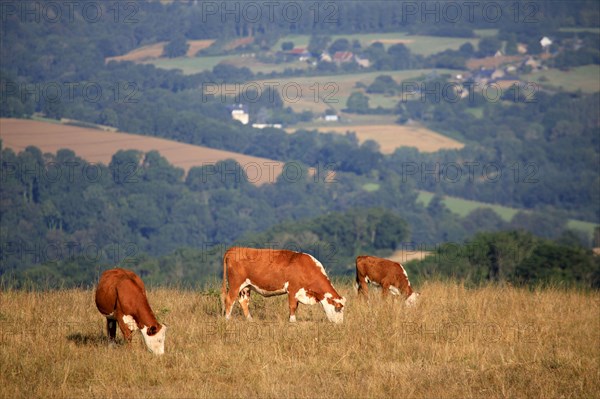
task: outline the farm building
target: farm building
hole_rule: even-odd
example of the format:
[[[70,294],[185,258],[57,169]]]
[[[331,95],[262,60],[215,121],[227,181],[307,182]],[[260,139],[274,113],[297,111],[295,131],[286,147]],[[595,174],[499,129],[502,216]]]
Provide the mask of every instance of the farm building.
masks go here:
[[[241,123],[245,125],[249,123],[249,115],[247,106],[240,104],[239,104],[228,107],[231,113],[232,119],[240,121]]]

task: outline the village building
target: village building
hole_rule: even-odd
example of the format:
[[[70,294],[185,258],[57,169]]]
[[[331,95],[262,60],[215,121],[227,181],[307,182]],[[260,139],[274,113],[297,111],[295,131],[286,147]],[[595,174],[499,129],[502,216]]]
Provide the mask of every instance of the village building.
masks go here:
[[[245,125],[249,123],[249,115],[247,106],[246,106],[242,104],[239,104],[228,107],[231,113],[231,116],[233,120],[235,120],[239,121],[243,124]]]

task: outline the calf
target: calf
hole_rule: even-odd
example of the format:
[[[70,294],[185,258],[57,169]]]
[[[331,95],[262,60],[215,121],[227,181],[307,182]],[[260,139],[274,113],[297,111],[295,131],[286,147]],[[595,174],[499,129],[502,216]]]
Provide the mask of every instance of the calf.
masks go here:
[[[394,295],[402,294],[406,299],[406,303],[410,305],[414,305],[419,294],[413,290],[405,270],[401,264],[385,259],[372,256],[358,256],[356,259],[356,284],[359,294],[364,295],[368,295],[368,282],[382,287],[382,295],[385,296],[390,292]]]
[[[230,318],[234,303],[237,298],[247,319],[252,319],[249,311],[250,289],[264,296],[283,295],[287,293],[288,297],[290,314],[289,319],[291,323],[296,321],[295,313],[299,302],[305,304],[321,304],[329,321],[337,323],[343,322],[343,310],[345,303],[345,299],[339,295],[329,280],[321,263],[311,255],[287,250],[261,249],[233,247],[226,252],[223,259],[223,276],[222,297],[223,309],[227,320]],[[229,281],[229,290],[226,289]]]
[[[149,351],[155,354],[160,355],[164,353],[164,345],[167,326],[159,324],[148,302],[144,284],[140,278],[134,272],[119,268],[106,270],[101,276],[96,291],[95,299],[98,310],[106,317],[108,334],[111,341],[115,341],[117,322],[126,341],[130,344],[132,337],[132,332],[138,329],[142,332],[143,339]]]

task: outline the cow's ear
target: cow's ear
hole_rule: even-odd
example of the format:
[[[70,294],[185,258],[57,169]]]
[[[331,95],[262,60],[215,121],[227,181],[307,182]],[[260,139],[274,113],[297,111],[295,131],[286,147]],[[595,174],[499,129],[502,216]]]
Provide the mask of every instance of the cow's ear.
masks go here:
[[[157,332],[157,330],[156,326],[152,326],[148,328],[147,333],[148,336],[152,336],[156,334]]]

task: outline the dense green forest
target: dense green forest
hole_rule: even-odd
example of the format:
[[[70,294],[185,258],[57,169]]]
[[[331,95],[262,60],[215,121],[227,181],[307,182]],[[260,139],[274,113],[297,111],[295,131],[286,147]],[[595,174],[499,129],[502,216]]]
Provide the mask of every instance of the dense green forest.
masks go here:
[[[399,44],[385,48],[379,42],[354,50],[374,61],[367,71],[387,71],[423,68],[463,69],[467,58],[491,55],[501,43],[524,42],[534,49],[539,35],[552,35],[556,41],[580,40],[581,48],[553,59],[557,68],[600,63],[598,33],[560,31],[565,27],[597,27],[598,5],[597,1],[502,3],[502,17],[492,21],[477,9],[471,18],[425,20],[405,2],[282,2],[272,18],[264,11],[260,19],[236,18],[220,9],[225,3],[172,2],[165,4],[157,1],[102,3],[82,0],[70,14],[55,15],[48,4],[28,2],[34,12],[22,12],[23,2],[3,3],[0,36],[0,117],[27,118],[38,115],[112,126],[124,132],[138,133],[295,163],[302,168],[333,166],[337,175],[334,183],[312,178],[291,181],[285,178],[257,188],[240,173],[235,180],[194,167],[186,176],[156,153],[119,152],[108,166],[91,165],[68,149],[45,155],[33,146],[18,154],[1,147],[2,175],[0,190],[0,278],[20,282],[27,279],[52,286],[90,283],[101,266],[127,263],[155,283],[210,280],[218,269],[219,248],[241,242],[289,245],[319,255],[334,274],[349,274],[353,256],[366,252],[387,256],[407,242],[431,245],[447,242],[462,245],[480,231],[489,240],[503,240],[506,233],[530,243],[527,256],[498,273],[485,272],[492,256],[466,260],[452,269],[432,258],[423,265],[422,276],[438,274],[480,281],[484,279],[521,283],[560,279],[585,286],[597,286],[598,262],[590,256],[591,238],[565,228],[568,217],[598,223],[600,198],[600,95],[558,91],[508,92],[496,102],[474,92],[458,102],[426,97],[399,102],[395,108],[377,112],[397,114],[399,124],[414,121],[466,143],[463,149],[426,154],[406,147],[384,156],[374,142],[360,143],[354,134],[327,134],[304,130],[290,134],[279,128],[254,129],[231,120],[227,106],[234,101],[203,95],[202,88],[205,83],[243,83],[267,77],[325,75],[352,72],[354,67],[327,66],[267,75],[231,65],[218,65],[210,71],[191,75],[130,62],[105,62],[106,57],[121,55],[142,45],[168,40],[167,51],[177,56],[188,39],[217,39],[217,48],[232,38],[254,36],[254,42],[235,51],[264,51],[289,34],[312,34],[310,51],[317,54],[326,48],[343,50],[356,45],[331,35],[392,32],[466,38],[477,37],[476,29],[497,29],[496,35],[481,41],[477,48],[470,45],[424,57]],[[444,194],[523,209],[508,223],[491,210],[477,210],[462,218],[448,210],[441,201]],[[283,102],[280,93],[266,90],[249,107],[256,111],[267,107],[274,119],[289,125],[314,118],[311,112],[296,113]],[[558,257],[553,272],[543,271],[545,262],[563,249],[575,259],[565,272],[566,256]],[[372,92],[397,89],[400,83],[381,78],[369,88]],[[422,76],[417,82],[432,87],[448,83],[448,76]],[[431,203],[424,207],[417,200],[417,189],[437,193]],[[281,10],[299,6],[298,18],[281,17]],[[234,15],[252,2],[231,2]],[[215,165],[226,170],[239,169],[231,160]],[[76,173],[56,178],[56,165]],[[531,6],[537,7],[534,23],[523,23],[532,13]],[[65,11],[72,2],[52,2]],[[99,10],[96,20],[82,10]],[[99,174],[97,179],[85,174],[89,169]],[[436,2],[437,7],[448,7],[449,2]]]

